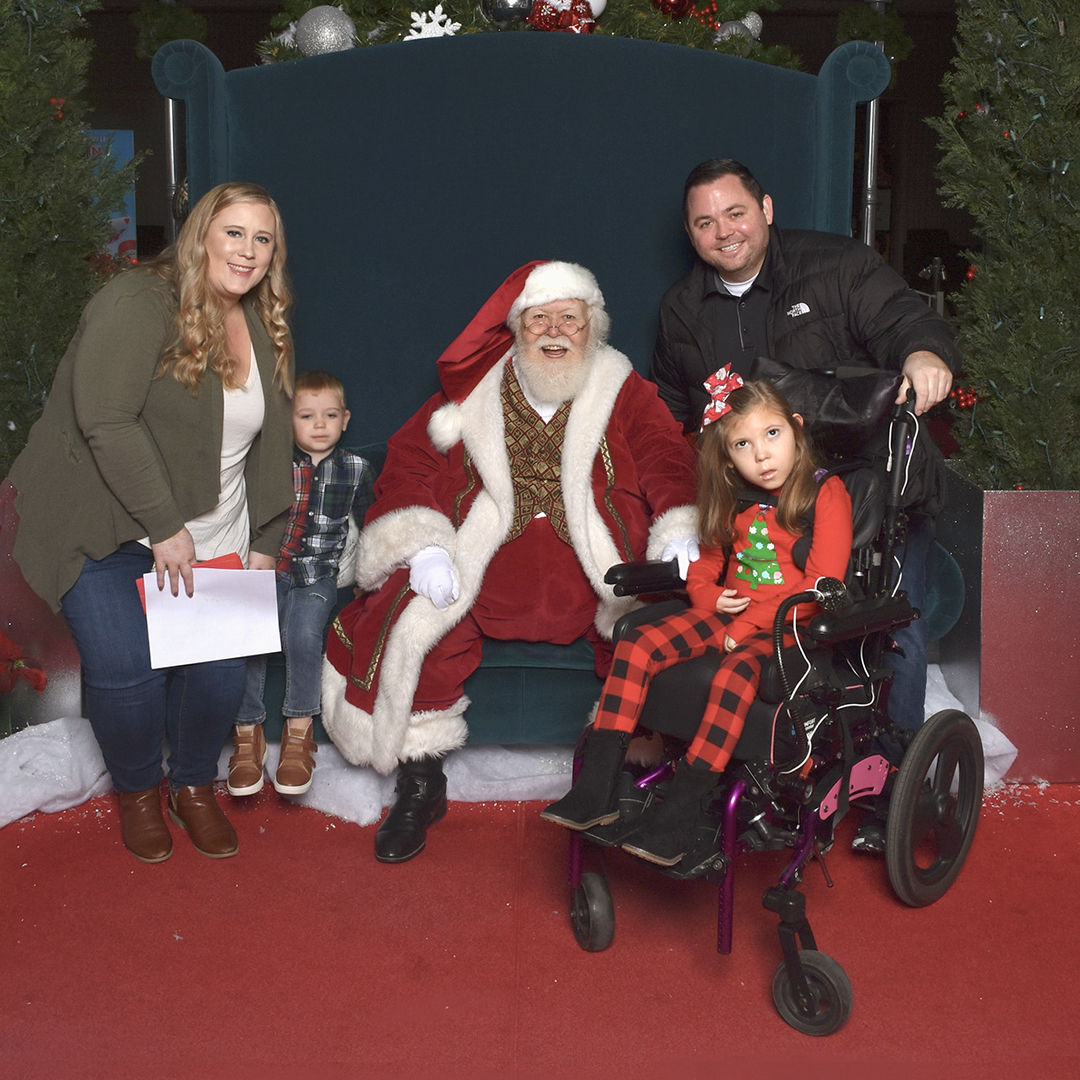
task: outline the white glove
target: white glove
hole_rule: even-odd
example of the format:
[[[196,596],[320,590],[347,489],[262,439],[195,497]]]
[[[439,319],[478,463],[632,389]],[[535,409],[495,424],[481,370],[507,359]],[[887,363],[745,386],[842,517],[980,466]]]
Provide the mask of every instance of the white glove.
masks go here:
[[[438,610],[445,611],[459,596],[459,584],[452,560],[447,552],[439,546],[430,546],[421,550],[409,560],[410,574],[409,584],[413,591],[428,598]]]
[[[688,567],[690,563],[698,560],[700,556],[699,544],[696,538],[686,538],[669,542],[665,547],[661,555],[661,561],[668,561],[677,560],[680,578],[685,581],[687,577]]]

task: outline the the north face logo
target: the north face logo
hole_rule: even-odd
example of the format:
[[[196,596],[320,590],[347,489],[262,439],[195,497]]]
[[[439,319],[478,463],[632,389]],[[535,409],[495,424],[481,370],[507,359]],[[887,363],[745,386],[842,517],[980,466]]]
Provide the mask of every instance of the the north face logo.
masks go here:
[[[809,313],[811,309],[806,303],[801,302],[796,304],[786,312],[787,316],[794,318]]]

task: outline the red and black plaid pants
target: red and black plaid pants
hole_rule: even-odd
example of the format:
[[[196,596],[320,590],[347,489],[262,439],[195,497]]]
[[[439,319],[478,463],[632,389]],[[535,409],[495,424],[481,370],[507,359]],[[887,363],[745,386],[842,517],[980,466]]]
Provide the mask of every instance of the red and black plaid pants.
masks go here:
[[[731,618],[690,608],[653,623],[636,626],[617,643],[611,670],[605,682],[595,722],[596,728],[634,732],[652,679],[661,670],[710,652],[722,653],[725,627]],[[688,761],[702,760],[715,772],[724,770],[738,741],[759,684],[764,662],[773,652],[772,636],[763,630],[745,639],[725,657],[713,678],[705,713],[686,755]]]

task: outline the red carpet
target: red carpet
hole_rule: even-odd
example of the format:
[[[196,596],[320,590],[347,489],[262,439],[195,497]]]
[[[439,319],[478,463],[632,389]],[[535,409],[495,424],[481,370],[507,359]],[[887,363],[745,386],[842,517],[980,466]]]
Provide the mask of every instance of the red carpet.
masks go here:
[[[377,864],[372,857],[374,826],[364,829],[285,803],[269,790],[245,804],[225,801],[242,841],[238,858],[217,861],[198,856],[180,833],[172,860],[148,867],[123,850],[111,795],[57,815],[38,815],[0,830],[0,1064],[5,1078],[124,1078],[144,1075],[171,1080],[291,1076],[348,1077],[740,1077],[917,1077],[921,1080],[1080,1076],[1078,919],[1080,786],[1044,787],[1010,786],[987,798],[971,856],[955,887],[935,906],[914,911],[892,897],[882,861],[850,854],[848,821],[828,862],[836,886],[829,891],[817,866],[808,867],[804,888],[818,946],[841,962],[854,985],[855,1005],[848,1024],[834,1036],[815,1040],[786,1027],[774,1010],[769,986],[780,956],[774,919],[759,902],[782,862],[779,855],[746,856],[738,865],[735,951],[726,958],[715,954],[715,889],[702,882],[679,885],[621,852],[609,858],[618,929],[611,949],[594,955],[580,951],[568,926],[564,833],[536,817],[538,804],[453,805],[420,857],[399,867]]]

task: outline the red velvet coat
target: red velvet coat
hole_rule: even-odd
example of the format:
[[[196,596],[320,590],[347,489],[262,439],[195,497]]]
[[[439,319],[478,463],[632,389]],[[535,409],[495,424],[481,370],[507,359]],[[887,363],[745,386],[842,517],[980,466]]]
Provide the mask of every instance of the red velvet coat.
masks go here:
[[[509,533],[514,511],[513,487],[503,431],[501,386],[506,356],[460,405],[438,393],[394,435],[362,537],[357,567],[357,585],[372,592],[344,610],[329,637],[323,689],[323,723],[346,758],[389,772],[401,758],[450,750],[463,742],[467,732],[460,714],[437,717],[412,715],[412,701],[421,665],[429,649],[468,612],[483,585],[485,570]],[[693,454],[653,386],[636,373],[625,356],[604,345],[570,412],[563,446],[561,485],[568,527],[583,575],[597,596],[596,627],[608,639],[616,618],[637,604],[632,598],[617,598],[602,578],[611,564],[635,558],[658,557],[668,541],[697,535]],[[390,588],[381,588],[419,550],[435,543],[447,549],[461,583],[461,597],[443,613],[426,598],[400,591],[398,575]],[[527,611],[530,577],[543,568],[523,567],[520,595]]]

